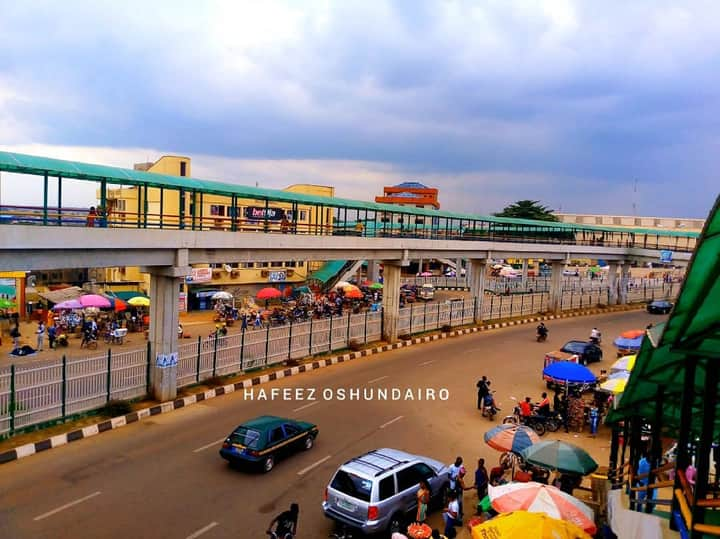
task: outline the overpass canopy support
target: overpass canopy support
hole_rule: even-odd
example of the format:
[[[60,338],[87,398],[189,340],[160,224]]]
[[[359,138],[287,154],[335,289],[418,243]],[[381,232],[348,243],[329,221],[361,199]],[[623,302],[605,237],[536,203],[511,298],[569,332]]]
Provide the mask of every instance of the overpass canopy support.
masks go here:
[[[479,324],[482,322],[484,293],[485,287],[486,271],[488,263],[488,259],[469,259],[469,280],[471,295],[475,298],[476,306],[474,316],[475,323]]]
[[[551,269],[548,304],[550,312],[559,312],[562,307],[562,280],[564,265],[564,261],[553,261],[550,263]]]
[[[389,343],[393,343],[397,341],[398,335],[399,304],[401,264],[397,261],[383,261],[383,296],[382,300],[383,306],[383,339]]]

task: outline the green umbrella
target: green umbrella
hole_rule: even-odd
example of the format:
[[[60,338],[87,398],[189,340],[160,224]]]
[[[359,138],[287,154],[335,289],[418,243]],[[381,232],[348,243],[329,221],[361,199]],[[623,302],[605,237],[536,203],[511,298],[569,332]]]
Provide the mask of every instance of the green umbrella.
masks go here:
[[[0,285],[0,295],[5,295],[14,297],[16,294],[16,290],[14,286],[4,285]]]
[[[585,475],[592,473],[598,468],[597,462],[583,449],[574,445],[559,441],[548,442],[548,441],[536,443],[524,449],[521,453],[522,458],[527,462],[538,466],[555,470],[565,473]]]
[[[371,289],[381,289],[383,288],[383,284],[375,282],[376,283],[372,283],[369,287]]]
[[[0,309],[6,309],[15,308],[16,304],[13,302],[9,300],[2,298],[0,298]]]

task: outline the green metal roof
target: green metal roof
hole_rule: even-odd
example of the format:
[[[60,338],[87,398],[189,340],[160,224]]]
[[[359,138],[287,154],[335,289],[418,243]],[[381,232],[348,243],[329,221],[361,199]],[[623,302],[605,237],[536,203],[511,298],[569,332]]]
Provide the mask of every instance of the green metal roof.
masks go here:
[[[615,421],[636,414],[652,417],[658,392],[661,387],[667,396],[663,403],[666,424],[677,426],[680,420],[679,407],[685,370],[688,360],[693,357],[698,359],[695,387],[696,395],[694,405],[699,412],[703,406],[702,398],[706,368],[718,369],[717,362],[720,358],[720,197],[718,197],[707,221],[690,263],[680,294],[667,323],[653,329],[644,340],[628,383],[616,410],[609,416],[608,421]],[[698,432],[700,414],[693,414],[693,429]],[[715,430],[720,433],[720,416]]]
[[[14,172],[27,174],[59,176],[81,180],[98,181],[105,180],[110,184],[133,185],[146,185],[150,187],[193,190],[201,191],[205,193],[227,196],[235,195],[241,198],[275,201],[334,207],[344,207],[364,211],[388,212],[454,219],[485,221],[502,225],[524,225],[557,229],[643,234],[664,236],[699,237],[697,232],[585,225],[568,223],[530,220],[456,213],[410,207],[296,193],[193,178],[161,174],[109,166],[62,160],[16,153],[0,151],[0,171]]]
[[[323,283],[326,283],[340,272],[347,262],[346,260],[330,260],[321,266],[318,270],[313,272],[309,277],[309,279],[317,280]]]

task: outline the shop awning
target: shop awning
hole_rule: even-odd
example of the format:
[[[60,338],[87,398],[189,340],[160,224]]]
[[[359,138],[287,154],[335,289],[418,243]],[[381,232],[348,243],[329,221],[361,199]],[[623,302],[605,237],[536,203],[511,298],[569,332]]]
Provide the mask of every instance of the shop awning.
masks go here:
[[[41,292],[37,295],[54,304],[69,300],[76,299],[87,293],[79,287],[75,286],[46,292]]]
[[[147,296],[141,292],[127,291],[107,291],[108,295],[116,297],[125,301],[133,297],[140,297],[147,298]]]

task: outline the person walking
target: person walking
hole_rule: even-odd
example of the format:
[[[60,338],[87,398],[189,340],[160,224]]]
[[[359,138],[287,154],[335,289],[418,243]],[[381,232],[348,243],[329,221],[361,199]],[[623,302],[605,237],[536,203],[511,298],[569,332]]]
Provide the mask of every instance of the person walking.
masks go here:
[[[431,493],[429,485],[426,480],[422,479],[419,484],[419,489],[416,494],[417,498],[417,509],[416,522],[420,523],[424,523],[427,517],[427,511],[430,500],[430,493]]]
[[[459,508],[457,499],[457,495],[454,491],[450,491],[448,496],[449,500],[448,506],[443,510],[443,514],[445,521],[445,527],[444,534],[448,539],[452,539],[456,537],[457,533],[455,529],[459,513]]]
[[[476,490],[478,498],[478,501],[482,500],[487,494],[489,477],[488,472],[485,466],[485,460],[479,457],[477,470],[475,472],[475,482],[473,486]]]
[[[10,335],[12,337],[13,341],[13,352],[19,349],[20,347],[20,338],[21,336],[19,328],[19,322],[18,324],[16,320],[16,324],[15,327],[11,330]]]
[[[45,332],[45,327],[43,321],[39,321],[38,326],[36,332],[37,340],[36,347],[37,351],[43,351],[44,338]]]
[[[57,332],[57,327],[54,325],[52,325],[48,327],[47,331],[48,335],[49,347],[51,350],[55,348],[55,344]]]

